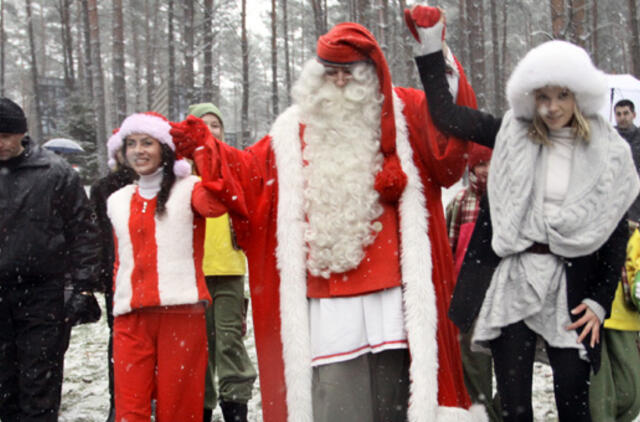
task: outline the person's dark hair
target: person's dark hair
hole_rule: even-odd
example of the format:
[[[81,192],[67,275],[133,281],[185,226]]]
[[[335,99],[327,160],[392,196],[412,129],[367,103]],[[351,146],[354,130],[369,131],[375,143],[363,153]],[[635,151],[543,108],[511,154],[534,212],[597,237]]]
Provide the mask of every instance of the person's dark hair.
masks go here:
[[[162,216],[166,210],[166,203],[169,198],[170,192],[176,180],[176,177],[173,170],[175,159],[174,153],[167,144],[160,143],[162,151],[162,164],[161,162],[163,176],[161,181],[160,190],[157,196],[157,202],[155,212],[155,216]],[[123,142],[122,151],[124,156],[126,157],[126,142]]]
[[[635,106],[633,102],[631,100],[627,99],[622,99],[615,104],[614,109],[614,110],[618,108],[619,107],[629,107],[630,111],[633,113],[635,113]]]
[[[162,156],[163,176],[159,193],[158,193],[156,209],[156,215],[160,216],[164,214],[166,210],[166,202],[168,201],[171,189],[176,181],[176,177],[173,170],[175,159],[174,152],[166,144],[161,144],[162,150]]]

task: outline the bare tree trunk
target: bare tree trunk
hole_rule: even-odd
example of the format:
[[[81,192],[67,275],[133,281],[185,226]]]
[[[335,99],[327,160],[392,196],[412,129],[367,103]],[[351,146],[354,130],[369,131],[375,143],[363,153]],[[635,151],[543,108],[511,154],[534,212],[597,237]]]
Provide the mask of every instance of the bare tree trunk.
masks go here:
[[[272,78],[272,110],[273,116],[277,116],[279,113],[278,82],[277,77],[277,14],[277,9],[276,0],[271,0],[271,34],[272,38],[271,43],[271,56]]]
[[[194,21],[194,0],[185,0],[183,3],[184,13],[183,26],[184,30],[183,34],[184,44],[184,78],[183,82],[186,93],[187,102],[191,104],[196,103],[194,84],[194,37],[193,33]]]
[[[466,66],[470,63],[469,54],[469,30],[468,23],[466,15],[466,0],[458,0],[459,19],[460,25],[460,50],[454,52],[460,62]]]
[[[220,86],[221,80],[221,65],[219,61],[213,68],[213,81],[212,98],[211,100],[214,104],[219,105],[221,104],[221,90]],[[218,37],[215,37],[212,49],[214,57],[217,57],[218,54],[220,54],[220,43]]]
[[[41,140],[42,132],[41,112],[39,98],[38,75],[36,53],[32,19],[31,0],[25,0],[27,19],[27,28],[30,48],[31,74],[32,92],[33,96],[32,100],[34,106],[33,111],[35,115],[30,117],[31,135],[37,143]]]
[[[508,54],[507,56],[508,46],[508,2],[504,1],[502,9],[502,49],[501,72],[500,76],[501,80],[501,85],[502,89],[500,93],[500,111],[505,107],[506,101],[506,94],[505,89],[507,81],[507,76],[510,72],[507,71],[507,62]]]
[[[628,0],[630,16],[629,21],[630,32],[632,36],[631,39],[632,72],[636,77],[640,76],[640,44],[638,26],[638,19],[636,1],[634,0]]]
[[[318,38],[326,32],[327,32],[326,22],[326,18],[325,16],[326,10],[323,10],[323,5],[321,0],[310,0],[312,6],[314,17],[316,38]]]
[[[168,46],[168,76],[167,74],[168,82],[168,104],[169,116],[166,116],[171,120],[177,120],[179,113],[177,109],[176,95],[175,78],[176,69],[175,66],[175,51],[174,26],[173,22],[174,18],[174,0],[169,0],[168,7],[168,38],[167,42]]]
[[[203,96],[202,100],[207,102],[212,101],[213,95],[213,39],[214,41],[212,26],[213,0],[205,0],[204,3],[203,34],[204,48],[204,64],[203,68],[204,76],[202,96]]]
[[[552,34],[555,39],[564,39],[565,37],[564,31],[565,25],[565,5],[564,0],[550,0],[551,12]]]
[[[470,24],[470,35],[471,83],[476,93],[478,101],[478,106],[482,109],[487,107],[485,82],[486,78],[485,71],[484,26],[484,18],[483,1],[467,0],[467,17]]]
[[[248,120],[249,100],[249,70],[248,45],[246,21],[246,0],[241,0],[241,43],[242,65],[242,95],[241,118],[241,129],[242,133],[241,140],[241,144],[242,148],[246,147],[249,142],[249,136],[248,132],[249,124]]]
[[[77,60],[76,85],[80,80],[81,88],[81,93],[84,98],[89,98],[89,94],[86,90],[85,81],[84,54],[83,46],[84,36],[83,16],[82,9],[81,0],[73,0],[73,6],[75,11],[72,16],[75,14],[75,18],[73,26],[77,35],[73,40],[73,47]]]
[[[71,0],[59,0],[57,6],[61,21],[61,34],[63,58],[63,67],[65,86],[67,93],[71,92],[73,90],[75,83],[75,77],[73,57],[73,45],[70,26],[70,14]]]
[[[327,0],[323,0],[323,11],[324,9],[323,18],[323,24],[324,32],[327,32],[328,30],[328,11]]]
[[[409,37],[411,36],[408,30],[402,30],[402,37],[403,55],[405,59],[405,65],[406,73],[405,78],[404,85],[409,86],[414,86],[415,80],[415,66],[413,60],[412,42]],[[405,8],[407,8],[406,0],[399,0],[400,13],[403,14]]]
[[[152,28],[156,28],[157,18],[157,2],[154,2],[153,6],[150,4],[152,0],[145,0],[145,59],[147,94],[147,102],[146,107],[149,111],[152,107],[155,88],[155,52],[154,39],[155,32],[152,32]],[[152,18],[152,9],[153,13],[154,18]]]
[[[93,94],[93,100],[96,119],[96,133],[97,131],[96,147],[98,159],[98,169],[101,176],[107,174],[107,161],[106,138],[107,131],[106,126],[106,110],[104,100],[105,96],[103,72],[101,60],[99,24],[97,5],[97,0],[86,0],[88,4],[89,23],[91,40],[92,62],[93,85],[94,89]]]
[[[586,21],[586,12],[585,10],[586,4],[585,0],[571,0],[570,13],[570,18],[571,26],[570,24],[571,41],[576,44],[583,47],[585,46],[584,30]]]
[[[113,78],[113,100],[115,108],[115,119],[117,125],[126,118],[127,114],[126,86],[125,77],[124,40],[124,26],[123,19],[122,0],[113,0],[113,60],[112,64]]]
[[[93,95],[93,81],[92,58],[90,29],[88,3],[87,0],[81,0],[83,21],[84,61],[85,74],[84,83],[84,88],[88,95],[92,97]]]
[[[144,26],[145,30],[145,54],[146,74],[147,100],[146,109],[150,110],[153,102],[154,80],[154,70],[152,65],[153,61],[152,52],[150,26],[151,19],[149,2],[152,0],[145,0],[145,22]]]
[[[357,22],[361,24],[367,28],[371,28],[370,13],[370,0],[357,0],[357,8],[359,12],[359,19]]]
[[[39,48],[37,49],[38,59],[38,70],[40,75],[46,75],[47,73],[49,63],[48,44],[46,41],[46,31],[47,19],[45,16],[45,11],[40,0],[35,0],[35,4],[38,5],[39,19],[34,20],[36,10],[31,10],[35,14],[31,17],[34,22],[38,21],[40,24],[38,27],[34,26],[34,31],[35,39],[39,41]]]
[[[291,96],[292,82],[290,65],[289,46],[288,16],[287,9],[287,0],[281,0],[282,4],[283,36],[284,43],[285,65],[285,73],[286,93],[287,105],[291,105]]]
[[[356,0],[348,0],[348,11],[349,21],[356,22],[357,20]]]
[[[592,43],[591,48],[592,54],[592,58],[596,66],[599,66],[599,57],[598,22],[598,13],[597,0],[592,0],[592,20],[591,39]]]
[[[134,76],[133,85],[134,92],[136,93],[135,100],[134,109],[139,110],[143,109],[142,81],[142,56],[143,52],[140,43],[140,32],[139,34],[140,26],[136,19],[131,19],[131,35],[133,47]],[[129,0],[129,9],[133,11],[137,8],[140,0]]]
[[[492,53],[493,65],[493,78],[494,84],[493,89],[494,93],[493,100],[494,112],[500,115],[502,114],[501,93],[503,89],[501,84],[502,80],[501,74],[502,70],[500,64],[500,50],[498,21],[497,10],[498,5],[496,0],[490,0],[491,29],[493,49]]]
[[[5,96],[5,39],[4,22],[4,18],[5,0],[0,0],[0,96],[3,97]]]
[[[378,31],[377,40],[382,50],[385,57],[387,57],[389,49],[388,42],[387,31],[389,26],[388,19],[389,12],[388,11],[388,0],[379,0],[378,9]]]

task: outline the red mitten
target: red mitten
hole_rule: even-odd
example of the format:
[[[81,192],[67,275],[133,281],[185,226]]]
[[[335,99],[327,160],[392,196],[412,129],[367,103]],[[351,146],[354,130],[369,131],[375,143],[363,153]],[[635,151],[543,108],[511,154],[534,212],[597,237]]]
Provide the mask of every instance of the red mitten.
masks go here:
[[[415,39],[419,42],[423,42],[424,41],[421,28],[432,28],[438,24],[443,14],[442,10],[436,7],[416,5],[411,10],[407,9],[404,10],[404,15],[405,23]],[[441,40],[444,40],[445,36],[446,25],[443,22],[443,26],[441,36]]]
[[[193,158],[193,152],[199,147],[205,145],[206,139],[212,136],[207,126],[201,119],[189,114],[184,121],[177,123],[171,122],[172,129],[170,130],[176,150],[175,149],[176,154],[186,158]]]

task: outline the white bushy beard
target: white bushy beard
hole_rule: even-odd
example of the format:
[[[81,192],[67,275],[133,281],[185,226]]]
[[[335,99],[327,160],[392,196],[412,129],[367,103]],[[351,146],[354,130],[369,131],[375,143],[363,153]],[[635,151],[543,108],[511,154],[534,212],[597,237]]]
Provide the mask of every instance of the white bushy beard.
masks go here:
[[[364,248],[373,243],[378,232],[373,223],[383,212],[378,193],[374,188],[375,177],[382,167],[383,157],[380,151],[380,121],[382,98],[376,73],[372,65],[362,64],[354,66],[351,79],[345,87],[339,88],[331,81],[324,78],[324,67],[312,59],[305,66],[300,77],[293,90],[293,99],[300,106],[302,122],[306,125],[304,133],[304,209],[306,217],[304,236],[307,249],[307,268],[311,275],[327,278],[333,273],[341,273],[357,268],[364,257]]]

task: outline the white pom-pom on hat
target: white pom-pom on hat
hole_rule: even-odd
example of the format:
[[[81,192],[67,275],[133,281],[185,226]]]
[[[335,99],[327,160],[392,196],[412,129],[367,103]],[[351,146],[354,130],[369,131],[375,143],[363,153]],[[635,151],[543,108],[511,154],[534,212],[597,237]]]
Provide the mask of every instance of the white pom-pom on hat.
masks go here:
[[[190,163],[185,159],[175,160],[173,167],[173,171],[177,178],[182,178],[192,174],[192,171]]]
[[[507,98],[515,116],[528,119],[533,119],[535,111],[535,90],[547,86],[555,86],[566,87],[574,93],[577,104],[582,113],[588,116],[597,114],[606,100],[607,86],[605,74],[594,66],[587,52],[583,48],[565,41],[556,40],[546,42],[530,50],[518,64],[509,79],[506,90]]]

